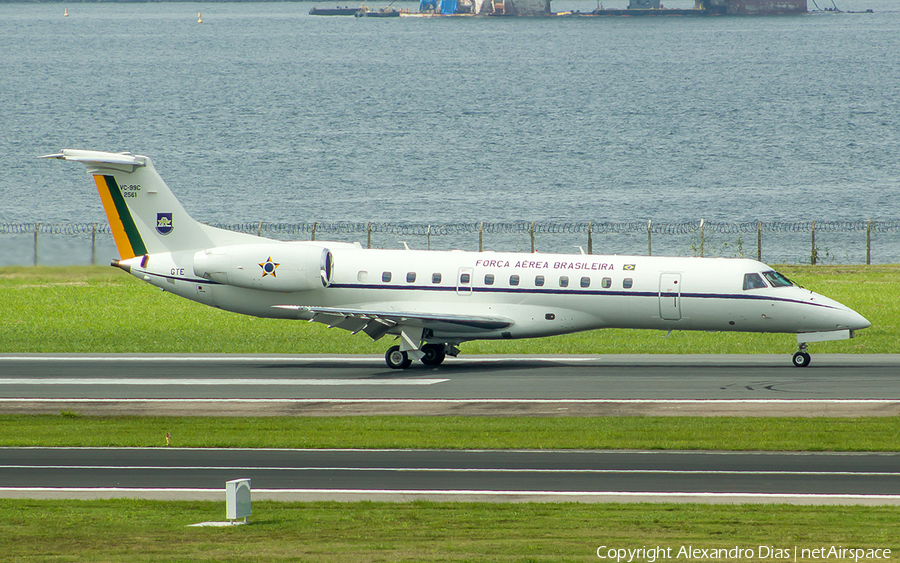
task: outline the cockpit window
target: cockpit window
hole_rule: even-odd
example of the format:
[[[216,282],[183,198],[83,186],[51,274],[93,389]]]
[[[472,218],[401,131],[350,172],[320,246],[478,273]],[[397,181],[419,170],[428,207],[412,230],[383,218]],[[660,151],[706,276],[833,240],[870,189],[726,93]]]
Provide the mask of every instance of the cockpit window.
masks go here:
[[[790,280],[781,274],[775,271],[767,271],[762,273],[765,277],[773,287],[783,287],[792,286],[793,284]]]
[[[765,282],[759,274],[755,273],[748,273],[744,275],[743,289],[746,290],[764,288],[768,287]]]

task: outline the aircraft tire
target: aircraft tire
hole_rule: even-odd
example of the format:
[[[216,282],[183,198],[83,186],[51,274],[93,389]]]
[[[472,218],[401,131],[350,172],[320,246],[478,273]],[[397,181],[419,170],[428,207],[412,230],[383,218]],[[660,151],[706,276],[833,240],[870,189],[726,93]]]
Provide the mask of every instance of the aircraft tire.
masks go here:
[[[444,344],[425,344],[421,350],[424,355],[421,360],[424,365],[435,366],[442,364],[446,356]]]
[[[393,346],[386,351],[385,360],[388,367],[392,369],[405,369],[411,365],[412,361],[406,352],[400,350],[399,346]]]
[[[810,364],[811,360],[810,354],[803,352],[798,351],[793,355],[792,360],[794,367],[806,367]]]

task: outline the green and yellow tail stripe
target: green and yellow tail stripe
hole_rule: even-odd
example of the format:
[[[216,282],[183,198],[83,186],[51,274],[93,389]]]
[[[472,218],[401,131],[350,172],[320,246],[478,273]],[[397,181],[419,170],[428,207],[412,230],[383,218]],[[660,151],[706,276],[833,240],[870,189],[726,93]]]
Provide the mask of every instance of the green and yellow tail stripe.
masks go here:
[[[114,238],[121,259],[126,259],[141,255],[147,254],[146,248],[114,176],[97,174],[94,177]]]

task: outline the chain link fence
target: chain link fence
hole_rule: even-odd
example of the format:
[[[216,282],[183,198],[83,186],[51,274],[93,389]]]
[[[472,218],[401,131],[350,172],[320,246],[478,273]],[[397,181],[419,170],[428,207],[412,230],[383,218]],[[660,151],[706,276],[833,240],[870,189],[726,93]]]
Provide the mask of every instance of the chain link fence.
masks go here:
[[[646,221],[620,222],[485,222],[440,224],[373,222],[330,222],[276,223],[260,222],[210,224],[220,228],[282,240],[332,240],[358,242],[367,248],[415,248],[439,250],[462,249],[466,250],[641,255],[660,255],[752,258],[771,263],[804,264],[863,264],[900,262],[900,220],[882,221],[719,222],[702,220],[677,223]],[[78,265],[106,263],[117,255],[109,226],[104,223],[0,223],[0,265]]]

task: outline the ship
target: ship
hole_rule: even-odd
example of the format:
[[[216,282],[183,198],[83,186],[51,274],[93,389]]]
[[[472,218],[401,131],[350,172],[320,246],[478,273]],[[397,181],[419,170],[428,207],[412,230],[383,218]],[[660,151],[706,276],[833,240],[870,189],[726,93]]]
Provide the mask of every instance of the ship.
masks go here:
[[[698,0],[703,10],[711,14],[734,15],[779,15],[804,14],[808,12],[807,0]]]
[[[807,0],[696,0],[696,9],[665,9],[659,0],[630,0],[627,9],[598,9],[586,14],[570,13],[574,15],[618,15],[629,16],[646,15],[650,16],[681,15],[780,15],[803,14],[808,13]],[[505,0],[506,5],[514,4],[514,10],[506,10],[519,15],[548,15],[552,13],[550,9],[550,0]],[[493,0],[483,0],[487,3]]]
[[[353,16],[361,9],[358,7],[354,8],[346,7],[324,8],[314,7],[309,10],[309,15],[336,16]]]

